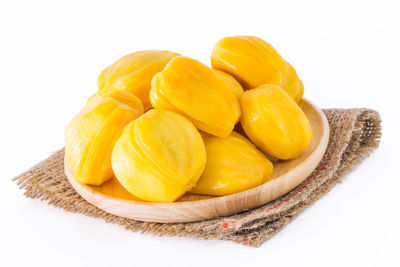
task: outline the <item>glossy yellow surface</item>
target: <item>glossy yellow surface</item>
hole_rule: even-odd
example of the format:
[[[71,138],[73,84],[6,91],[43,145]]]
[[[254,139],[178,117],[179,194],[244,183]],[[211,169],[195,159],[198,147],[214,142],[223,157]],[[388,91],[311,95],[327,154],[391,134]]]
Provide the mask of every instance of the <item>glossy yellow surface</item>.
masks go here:
[[[204,134],[203,137],[207,155],[206,167],[197,184],[192,190],[193,193],[200,194],[222,196],[239,192],[246,190],[264,183],[272,176],[273,166],[271,162],[248,140],[244,137],[236,132],[232,132],[228,137],[222,138]]]
[[[91,186],[90,188],[94,190],[107,196],[111,196],[115,198],[118,198],[127,200],[144,201],[139,198],[136,197],[126,190],[120,183],[117,178],[113,176],[112,178],[101,185],[99,186]]]
[[[293,67],[285,61],[273,47],[262,39],[252,36],[235,36],[233,37],[226,37],[220,40],[215,46],[212,53],[211,58],[212,67],[230,74],[236,78],[241,83],[245,89],[252,89],[264,84],[275,84],[280,85],[298,102],[303,94],[303,85]]]
[[[217,69],[213,70],[233,89],[234,93],[239,101],[244,92],[244,90],[240,83],[232,76],[222,71],[216,70]]]
[[[227,78],[221,78],[221,75],[196,60],[186,57],[180,56],[172,59],[167,65],[163,71],[156,74],[152,81],[152,86],[150,94],[152,105],[157,109],[168,109],[180,113],[193,122],[198,129],[216,136],[223,137],[228,136],[233,129],[241,114],[239,102],[235,94],[235,88],[232,88],[232,81],[227,82]]]
[[[98,79],[98,84],[99,92],[107,92],[113,90],[118,90],[129,91],[138,97],[143,103],[145,110],[151,108],[149,93],[151,86],[151,80],[155,73],[161,71],[172,58],[180,54],[168,51],[148,50],[146,51],[141,51],[130,54],[120,59],[110,66],[102,71]]]
[[[304,87],[302,81],[299,79],[295,70],[290,63],[286,62],[286,63],[288,67],[288,73],[287,78],[282,86],[285,91],[298,103],[299,103],[304,93]]]
[[[65,155],[67,164],[69,168],[74,174],[75,179],[82,183],[94,185],[100,185],[112,177],[111,159],[111,155],[114,144],[121,133],[125,125],[143,113],[143,106],[138,98],[129,92],[116,91],[113,92],[92,96],[90,101],[75,118],[70,121],[66,127],[65,132]]]
[[[129,124],[124,130],[119,139],[116,143],[112,155],[112,165],[115,175],[124,188],[134,195],[145,200],[157,202],[172,202],[181,196],[195,185],[204,169],[206,161],[206,153],[203,141],[200,134],[191,122],[181,115],[171,111],[158,109],[153,109],[148,111],[143,115]]]
[[[256,146],[264,152],[278,159],[292,159],[300,155],[308,146],[311,142],[313,137],[313,132],[309,122],[306,116],[290,95],[279,86],[268,84],[245,92],[241,99],[242,115],[241,120],[241,124],[247,135]]]

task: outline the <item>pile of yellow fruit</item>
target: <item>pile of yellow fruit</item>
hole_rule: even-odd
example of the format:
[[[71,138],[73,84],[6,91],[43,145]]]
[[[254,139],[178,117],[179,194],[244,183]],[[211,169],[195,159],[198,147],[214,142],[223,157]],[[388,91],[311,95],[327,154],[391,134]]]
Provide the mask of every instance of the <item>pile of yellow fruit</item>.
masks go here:
[[[67,126],[65,132],[65,153],[67,165],[78,182],[93,185],[100,185],[115,176],[123,187],[136,197],[147,201],[172,202],[188,191],[197,194],[221,196],[239,192],[262,184],[272,177],[273,165],[264,154],[283,160],[292,159],[299,156],[310,144],[313,134],[309,121],[298,105],[303,95],[303,85],[293,67],[279,55],[275,49],[260,38],[249,36],[236,36],[221,39],[215,46],[211,55],[211,68],[193,59],[168,51],[140,51],[121,58],[102,72],[98,79],[98,92],[89,98],[86,106]],[[235,132],[233,128],[242,130],[243,135]]]

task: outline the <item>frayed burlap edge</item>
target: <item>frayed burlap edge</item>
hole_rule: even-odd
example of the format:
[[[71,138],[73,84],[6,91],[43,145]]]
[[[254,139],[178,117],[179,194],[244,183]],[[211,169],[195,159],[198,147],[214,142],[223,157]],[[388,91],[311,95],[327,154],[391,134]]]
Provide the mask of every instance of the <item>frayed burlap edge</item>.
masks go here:
[[[42,200],[52,205],[71,212],[78,212],[96,218],[101,218],[108,222],[121,225],[129,230],[165,236],[188,236],[206,239],[218,239],[229,240],[243,244],[256,247],[273,236],[305,209],[325,194],[349,172],[374,150],[379,144],[381,133],[379,113],[369,109],[328,109],[324,110],[330,125],[330,139],[327,150],[320,164],[308,178],[300,185],[287,194],[272,202],[255,209],[227,217],[223,217],[205,221],[186,223],[176,223],[172,224],[143,222],[116,216],[99,209],[87,202],[76,193],[69,183],[64,173],[63,161],[64,157],[64,150],[62,149],[14,179],[21,189],[25,190],[25,196]]]

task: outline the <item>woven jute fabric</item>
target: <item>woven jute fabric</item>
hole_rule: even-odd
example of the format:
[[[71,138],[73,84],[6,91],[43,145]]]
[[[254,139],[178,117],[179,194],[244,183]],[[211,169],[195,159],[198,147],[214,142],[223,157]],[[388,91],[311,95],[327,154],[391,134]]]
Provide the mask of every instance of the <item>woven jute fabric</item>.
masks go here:
[[[64,149],[62,149],[14,179],[21,189],[25,190],[25,196],[42,200],[49,204],[63,209],[70,212],[77,212],[93,217],[103,219],[107,222],[121,225],[129,230],[165,236],[188,236],[206,239],[218,239],[234,241],[245,245],[257,247],[277,233],[300,213],[326,193],[378,146],[381,134],[380,119],[379,115],[376,111],[369,109],[324,109],[330,126],[330,138],[327,150],[319,165],[305,181],[292,191],[276,200],[258,208],[227,217],[222,217],[210,220],[188,223],[151,223],[128,219],[113,215],[97,208],[86,201],[72,188],[64,173]]]

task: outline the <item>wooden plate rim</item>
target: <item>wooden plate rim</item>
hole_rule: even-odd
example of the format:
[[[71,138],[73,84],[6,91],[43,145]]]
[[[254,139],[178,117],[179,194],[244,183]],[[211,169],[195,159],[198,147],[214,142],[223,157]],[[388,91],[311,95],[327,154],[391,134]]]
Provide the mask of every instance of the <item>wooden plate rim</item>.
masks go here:
[[[93,190],[90,186],[80,183],[73,178],[73,174],[68,167],[64,157],[64,165],[65,173],[69,181],[76,191],[85,199],[87,199],[79,192],[84,188],[89,194],[103,197],[112,201],[118,201],[132,204],[133,205],[141,205],[158,206],[162,207],[167,206],[178,206],[193,205],[197,203],[208,204],[212,204],[216,201],[222,201],[220,200],[228,201],[235,198],[239,198],[250,193],[257,191],[264,187],[267,187],[269,183],[273,183],[275,180],[284,178],[292,173],[302,165],[298,165],[289,171],[284,174],[266,182],[263,184],[253,188],[240,192],[224,196],[210,196],[211,198],[195,200],[191,200],[179,202],[153,202],[129,200],[120,198],[115,198],[97,191]],[[323,128],[327,130],[322,134],[321,139],[319,143],[324,146],[323,151],[325,152],[327,148],[329,139],[329,124],[325,115],[319,108],[310,101],[304,98],[301,100],[306,102],[313,107],[313,109],[317,111],[322,120]],[[315,153],[311,153],[305,160],[306,161]],[[263,204],[271,202],[280,197],[279,195],[278,197],[269,201]],[[297,186],[299,185],[295,185],[292,189]],[[308,178],[306,177],[302,182],[303,181]]]

